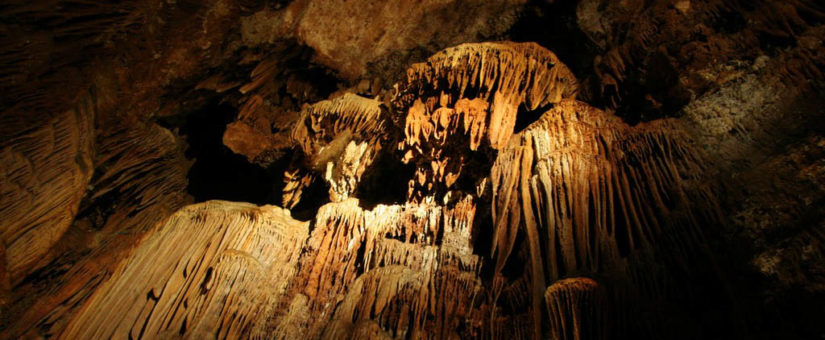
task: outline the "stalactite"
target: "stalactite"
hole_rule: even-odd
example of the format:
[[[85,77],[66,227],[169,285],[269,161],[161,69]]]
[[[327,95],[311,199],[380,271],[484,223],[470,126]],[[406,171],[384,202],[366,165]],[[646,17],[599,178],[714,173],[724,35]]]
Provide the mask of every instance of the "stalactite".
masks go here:
[[[411,111],[407,116],[420,115],[425,105],[428,115],[434,114],[438,107],[455,108],[465,121],[465,132],[468,124],[474,124],[471,118],[486,120],[485,131],[474,128],[472,138],[475,142],[483,133],[490,146],[497,149],[506,144],[515,126],[518,107],[523,104],[530,111],[558,102],[563,98],[575,98],[578,89],[576,78],[554,54],[534,43],[497,42],[487,43],[465,44],[443,50],[429,58],[426,63],[418,63],[408,69],[406,80],[399,85],[392,103],[399,112]],[[484,118],[459,109],[458,102],[464,98],[472,100],[476,98],[489,102],[489,110]],[[408,138],[417,139],[417,134],[410,134],[411,131],[427,134],[430,128],[407,125]],[[437,123],[443,125],[450,120],[441,113]],[[484,109],[483,105],[473,104],[475,110]]]
[[[672,236],[681,246],[665,250],[659,256],[669,259],[668,252],[674,257],[685,257],[690,248],[702,245],[701,226],[687,209],[686,202],[703,202],[696,211],[713,212],[713,196],[704,191],[688,194],[683,188],[700,172],[701,163],[674,122],[664,121],[631,128],[616,118],[575,100],[561,102],[513,139],[510,145],[500,152],[492,169],[494,236],[492,254],[496,259],[496,272],[501,271],[514,248],[517,233],[524,231],[529,252],[528,267],[532,276],[533,310],[540,306],[540,296],[547,281],[552,282],[570,273],[597,272],[625,267],[623,258],[638,249],[650,248]]]
[[[296,167],[291,169],[287,169],[284,173],[284,180],[285,184],[282,195],[282,203],[283,207],[290,209],[294,208],[300,201],[304,190],[310,186],[316,177],[313,173],[306,169],[301,167]]]
[[[305,315],[277,317],[276,325],[290,334],[317,336],[351,337],[361,326],[382,328],[390,336],[432,336],[415,299],[432,277],[470,275],[478,270],[478,260],[472,254],[472,228],[475,212],[474,193],[460,199],[452,209],[440,204],[442,192],[446,206],[453,195],[465,195],[449,189],[458,178],[467,156],[484,145],[491,146],[488,130],[502,121],[492,118],[496,99],[484,94],[483,82],[498,89],[508,87],[489,84],[514,78],[497,75],[504,72],[490,66],[495,78],[474,81],[481,70],[459,68],[485,62],[485,53],[456,52],[450,49],[437,56],[455,54],[457,59],[442,63],[459,69],[452,71],[440,66],[414,66],[392,103],[405,109],[403,118],[383,116],[379,103],[350,95],[306,107],[293,136],[307,159],[303,162],[331,184],[333,202],[320,209],[294,286],[281,303],[305,311]],[[658,255],[673,261],[702,239],[697,220],[683,211],[689,194],[712,202],[708,192],[686,193],[682,188],[701,172],[701,162],[679,126],[670,120],[632,127],[615,117],[561,95],[574,95],[576,90],[562,87],[576,82],[565,81],[546,97],[531,88],[509,88],[515,97],[533,109],[550,104],[554,106],[499,149],[491,174],[494,232],[492,253],[498,278],[515,247],[528,264],[512,284],[491,296],[482,308],[495,314],[503,301],[514,314],[490,318],[489,314],[468,312],[478,322],[472,332],[498,332],[488,322],[531,323],[533,331],[522,336],[541,338],[546,285],[572,273],[614,271],[624,280],[646,284],[659,282],[658,274],[635,276],[626,268],[640,265],[632,259],[661,243],[672,247]],[[339,194],[353,191],[356,182],[335,182],[330,168],[347,170],[347,164],[370,164],[361,160],[366,149],[388,139],[359,143],[355,136],[389,123],[388,118],[404,126],[404,140],[397,143],[406,161],[416,160],[417,168],[406,205],[379,205],[369,212],[359,207],[357,200]],[[300,189],[307,177],[299,172],[290,172],[289,195]],[[539,64],[528,62],[515,79],[546,79],[529,72]],[[544,77],[556,81],[556,74],[570,74],[560,63],[553,63],[552,77]],[[446,260],[452,270],[436,275],[425,270],[445,267]],[[312,319],[310,315],[335,315],[333,321]],[[536,83],[537,91],[550,91],[546,84]],[[515,243],[522,231],[526,237],[523,245]],[[432,67],[438,75],[426,75],[425,67]],[[357,179],[357,170],[349,169],[349,178]],[[363,107],[374,107],[371,120],[368,113]],[[332,148],[335,159],[323,153]],[[381,314],[384,309],[395,310],[394,314]],[[423,91],[424,83],[436,89]],[[506,45],[508,54],[518,49]]]
[[[326,181],[331,202],[319,208],[310,222],[297,222],[283,208],[214,201],[180,208],[185,201],[186,163],[172,133],[152,123],[137,123],[125,114],[121,124],[106,123],[98,138],[93,178],[85,144],[69,142],[72,159],[56,142],[31,144],[61,156],[36,163],[2,149],[10,165],[59,162],[73,165],[70,198],[53,205],[32,205],[44,212],[22,214],[37,217],[88,208],[77,221],[91,224],[99,247],[73,265],[67,279],[48,292],[54,297],[22,313],[20,319],[66,338],[148,337],[295,338],[504,338],[604,339],[613,328],[607,314],[631,309],[620,304],[632,294],[655,300],[693,282],[671,272],[688,273],[692,267],[707,266],[703,227],[716,216],[714,194],[703,183],[703,159],[676,120],[667,119],[630,126],[616,116],[575,100],[579,86],[571,71],[551,52],[534,43],[497,42],[458,45],[411,67],[388,104],[348,93],[278,116],[294,104],[316,99],[308,82],[282,69],[284,63],[302,52],[280,50],[288,56],[246,54],[240,64],[255,66],[243,82],[224,74],[210,75],[196,87],[221,93],[237,88],[239,115],[222,136],[225,145],[255,164],[270,165],[277,153],[295,146],[294,162],[284,176],[283,207],[294,208],[314,179]],[[360,180],[379,155],[395,156],[416,166],[405,203],[380,202],[368,208],[357,196]],[[616,86],[626,80],[624,73],[634,67],[630,48],[607,51],[598,70],[603,82]],[[43,133],[54,139],[83,139],[92,133],[90,121],[54,121],[54,126],[83,125],[85,134]],[[638,45],[652,47],[658,21],[640,22]],[[88,201],[112,203],[100,216],[89,216],[91,203],[80,201],[89,184]],[[781,75],[817,75],[818,69],[791,63]],[[21,247],[4,234],[8,248],[0,246],[0,254],[13,259]],[[793,55],[802,60],[822,49],[810,43]],[[34,222],[24,220],[3,233],[24,233]],[[20,184],[19,171],[12,169],[2,183]],[[34,258],[52,245],[27,248],[26,258]],[[31,178],[56,178],[57,166]],[[273,119],[284,119],[283,131],[274,130]],[[14,327],[0,336],[25,334]],[[12,279],[23,271],[9,266]],[[0,265],[0,291],[6,274]],[[482,274],[485,262],[493,266]],[[676,10],[689,11],[682,3]]]
[[[404,120],[395,123],[404,126],[405,139],[399,146],[406,162],[415,161],[417,171],[416,178],[409,183],[408,197],[420,201],[432,196],[440,200],[459,178],[470,153],[487,146],[498,149],[506,145],[515,128],[517,115],[522,107],[530,111],[556,103],[565,98],[575,98],[577,91],[577,81],[568,68],[551,52],[533,43],[496,42],[489,43],[465,44],[443,50],[423,62],[408,68],[406,80],[396,86],[396,92],[391,102],[396,111],[403,113]]]
[[[305,107],[298,123],[292,133],[292,139],[303,150],[306,166],[322,176],[330,186],[330,197],[332,201],[340,201],[352,195],[364,173],[374,160],[391,134],[388,118],[379,101],[347,93],[337,98],[316,103]],[[298,188],[306,185],[294,181],[304,181],[304,177],[289,176],[286,180],[289,188]],[[285,201],[297,202],[300,191],[292,190],[285,192]]]
[[[682,187],[701,168],[697,158],[672,122],[664,121],[634,128],[629,127],[616,118],[576,101],[563,101],[515,138],[510,146],[500,152],[492,171],[496,241],[492,252],[499,255],[497,268],[501,268],[512,247],[514,235],[521,226],[527,229],[528,238],[546,234],[546,240],[537,240],[536,245],[545,244],[549,257],[544,265],[551,280],[578,268],[598,269],[615,262],[622,253],[650,244],[663,229],[663,218],[686,201]],[[548,230],[530,232],[540,226]]]

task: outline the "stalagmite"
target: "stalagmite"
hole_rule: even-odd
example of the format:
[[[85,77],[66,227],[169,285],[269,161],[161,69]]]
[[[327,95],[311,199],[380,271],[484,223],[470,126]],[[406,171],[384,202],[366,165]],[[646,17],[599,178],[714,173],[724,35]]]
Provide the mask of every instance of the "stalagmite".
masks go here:
[[[590,339],[605,339],[609,336],[606,316],[609,308],[603,288],[599,286],[597,282],[589,278],[570,278],[561,280],[548,287],[544,294],[550,325],[550,339],[557,339],[581,340]]]

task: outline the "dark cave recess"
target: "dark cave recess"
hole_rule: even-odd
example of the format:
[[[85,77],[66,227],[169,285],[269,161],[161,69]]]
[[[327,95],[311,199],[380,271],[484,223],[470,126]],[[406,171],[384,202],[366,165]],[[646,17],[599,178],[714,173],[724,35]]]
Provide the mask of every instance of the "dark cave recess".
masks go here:
[[[222,139],[226,126],[236,118],[238,111],[234,106],[219,103],[218,99],[213,99],[201,108],[192,112],[158,119],[159,124],[171,130],[177,129],[187,143],[186,157],[194,162],[189,170],[187,192],[198,202],[213,200],[243,201],[258,204],[276,204],[279,200],[276,194],[282,186],[282,162],[275,162],[267,168],[248,162],[243,156],[234,153],[222,143]]]

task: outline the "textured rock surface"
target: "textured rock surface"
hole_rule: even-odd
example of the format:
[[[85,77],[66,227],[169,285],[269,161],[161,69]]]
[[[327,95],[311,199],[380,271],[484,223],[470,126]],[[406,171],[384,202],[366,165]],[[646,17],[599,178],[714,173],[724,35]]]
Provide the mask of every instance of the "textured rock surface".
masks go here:
[[[2,233],[2,246],[5,250],[5,275],[12,284],[17,284],[25,276],[44,263],[49,250],[72,224],[93,172],[92,156],[94,108],[84,101],[75,109],[64,112],[45,123],[42,127],[11,139],[2,145],[0,155],[0,217],[4,222]]]
[[[441,48],[449,46],[455,41],[470,41],[503,33],[515,20],[516,11],[523,0],[472,1],[467,3],[449,0],[414,2],[399,0],[384,2],[363,1],[356,3],[320,0],[308,2],[297,27],[297,34],[300,39],[317,51],[319,61],[338,70],[344,78],[358,77],[365,73],[369,64],[389,57],[392,52],[409,50],[420,46]]]
[[[824,144],[825,7],[813,0],[722,1],[718,0],[638,1],[329,1],[325,0],[97,1],[11,0],[0,7],[0,153],[0,338],[192,337],[321,338],[818,338],[824,336],[825,274]],[[243,200],[256,204],[215,201],[211,199]]]
[[[265,330],[255,329],[265,324],[266,316],[272,313],[278,299],[295,273],[295,269],[308,228],[307,223],[293,220],[285,210],[270,206],[258,207],[248,204],[212,201],[187,207],[177,212],[148,233],[131,255],[124,260],[109,280],[95,292],[62,334],[61,338],[162,337],[185,335],[200,337],[216,334],[222,338],[238,338],[241,334],[266,334]]]
[[[299,169],[309,168],[319,173],[329,186],[330,199],[335,202],[346,199],[357,190],[358,184],[367,168],[371,166],[381,149],[392,134],[389,118],[380,101],[370,99],[347,93],[337,98],[319,102],[305,108],[292,134],[293,141],[298,144],[305,157],[302,164],[294,164]],[[284,194],[284,206],[292,208],[300,199],[304,178],[296,177],[287,181],[287,189]]]

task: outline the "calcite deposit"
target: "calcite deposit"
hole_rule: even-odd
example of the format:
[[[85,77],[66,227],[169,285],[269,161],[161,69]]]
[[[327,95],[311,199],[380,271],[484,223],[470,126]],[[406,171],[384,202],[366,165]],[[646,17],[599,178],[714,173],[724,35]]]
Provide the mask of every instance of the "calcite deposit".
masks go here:
[[[591,339],[822,338],[825,331],[825,123],[825,6],[814,0],[721,1],[717,0],[434,1],[298,0],[121,1],[11,0],[0,10],[0,190],[0,338],[511,339]]]

